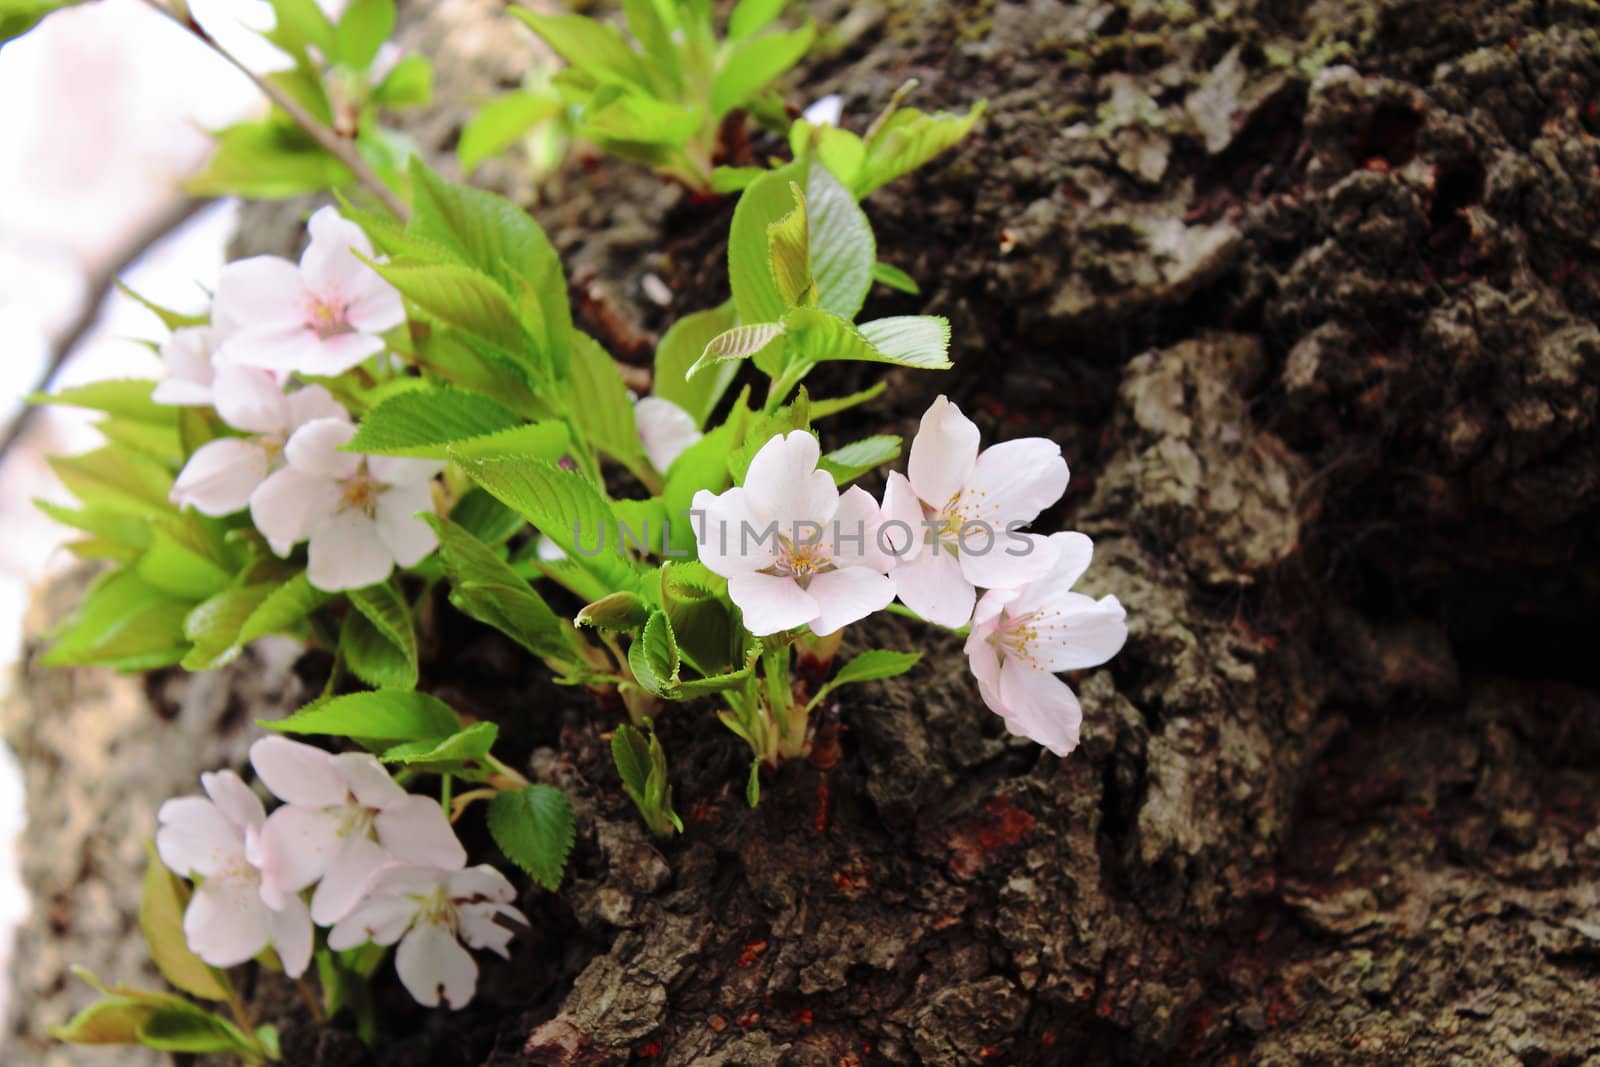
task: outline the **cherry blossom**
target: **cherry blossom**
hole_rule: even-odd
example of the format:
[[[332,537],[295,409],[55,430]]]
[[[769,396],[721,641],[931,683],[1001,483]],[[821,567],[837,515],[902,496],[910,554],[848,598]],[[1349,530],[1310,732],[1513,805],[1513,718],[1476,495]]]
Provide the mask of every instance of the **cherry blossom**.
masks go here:
[[[251,436],[218,438],[201,446],[193,453],[173,485],[169,498],[180,506],[191,506],[209,516],[227,515],[245,508],[254,492],[273,470],[281,466],[286,442],[297,428],[315,419],[350,420],[347,413],[322,386],[310,385],[285,394],[271,372],[225,365],[216,371],[213,401],[220,417],[233,428],[245,431]]]
[[[1009,732],[1032,739],[1062,757],[1077,746],[1082,712],[1075,694],[1055,673],[1103,665],[1122,648],[1127,636],[1125,610],[1114,595],[1097,600],[1070,589],[1088,568],[1093,550],[1090,539],[1079,533],[1058,533],[1050,537],[1056,562],[1048,573],[1016,590],[989,590],[977,604],[965,649],[985,703],[1003,718]]]
[[[395,566],[412,567],[437,547],[437,538],[431,527],[416,515],[433,509],[432,480],[444,466],[434,461],[362,455],[339,450],[354,435],[355,427],[345,420],[326,418],[308,421],[291,436],[284,450],[286,465],[268,477],[250,497],[251,516],[275,553],[285,557],[300,541],[309,541],[308,580],[325,592],[359,588],[385,580]]]
[[[200,880],[184,914],[183,927],[188,946],[206,963],[220,968],[244,963],[272,944],[289,976],[298,977],[310,961],[313,940],[311,918],[303,901],[297,895],[281,895],[272,906],[265,901],[259,844],[265,815],[261,800],[231,770],[201,775],[205,795],[167,800],[158,811],[157,852],[166,866],[179,875]]]
[[[804,120],[818,126],[838,126],[842,115],[843,97],[838,94],[829,94],[820,98],[806,108],[801,116]]]
[[[657,471],[665,473],[680,454],[703,437],[693,416],[673,402],[659,397],[650,396],[639,399],[634,408],[636,426],[647,456]]]
[[[157,403],[176,406],[210,406],[213,402],[213,357],[222,340],[223,331],[209,326],[178,328],[160,348],[160,355],[168,376],[155,386],[150,398]]]
[[[455,1010],[465,1006],[475,994],[478,969],[467,948],[486,949],[506,958],[513,931],[496,920],[502,918],[526,925],[526,917],[512,905],[516,893],[508,880],[491,866],[482,865],[460,870],[400,866],[385,869],[368,897],[328,933],[328,945],[338,951],[370,941],[380,945],[399,943],[395,958],[396,971],[413,998],[425,1006],[436,1007],[442,1000]]]
[[[812,434],[799,430],[770,439],[752,459],[743,485],[716,495],[701,489],[693,498],[700,561],[728,580],[730,597],[743,611],[745,628],[759,637],[807,624],[821,637],[887,606],[894,596],[894,583],[886,574],[895,562],[879,545],[878,530],[882,517],[872,497],[857,486],[840,495],[830,474],[817,469],[820,447]]]
[[[328,206],[313,214],[308,225],[311,240],[297,265],[275,256],[258,256],[228,264],[220,274],[213,315],[233,329],[218,354],[218,361],[275,371],[334,377],[385,349],[380,333],[400,325],[406,317],[399,293],[357,256],[372,259],[374,249],[361,229]]]
[[[259,839],[264,868],[262,896],[271,905],[317,882],[310,909],[312,920],[323,926],[339,921],[355,907],[380,869],[396,861],[455,870],[465,866],[466,854],[438,803],[424,796],[407,794],[372,755],[360,753],[333,754],[283,737],[266,737],[251,745],[251,763],[266,787],[286,803],[267,818]]]
[[[1068,467],[1055,442],[1035,437],[1002,442],[979,452],[979,428],[941,395],[924,415],[912,445],[907,475],[890,474],[883,503],[884,530],[899,560],[894,577],[899,599],[923,618],[942,626],[961,627],[971,618],[978,588],[1015,588],[1051,570],[1055,553],[1045,536],[1017,532],[1063,496],[1069,479]]]

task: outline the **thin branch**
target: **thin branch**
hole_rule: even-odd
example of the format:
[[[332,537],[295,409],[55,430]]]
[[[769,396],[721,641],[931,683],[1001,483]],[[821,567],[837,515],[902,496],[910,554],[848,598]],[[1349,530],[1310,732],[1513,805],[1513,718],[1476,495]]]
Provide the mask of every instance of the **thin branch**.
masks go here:
[[[113,260],[89,280],[87,295],[77,315],[56,343],[51,358],[38,377],[30,391],[36,393],[47,392],[75,349],[98,321],[102,306],[120,275],[139,259],[154,245],[184,224],[212,202],[192,197],[186,197],[176,201],[140,230],[117,253]],[[23,436],[38,409],[29,405],[20,411],[0,439],[0,462]]]
[[[280,87],[253,71],[224,48],[194,18],[182,18],[159,0],[145,0],[147,5],[186,30],[251,80],[272,103],[287,114],[303,131],[343,164],[402,222],[409,218],[410,208],[358,153],[352,141],[340,135],[313,115]]]

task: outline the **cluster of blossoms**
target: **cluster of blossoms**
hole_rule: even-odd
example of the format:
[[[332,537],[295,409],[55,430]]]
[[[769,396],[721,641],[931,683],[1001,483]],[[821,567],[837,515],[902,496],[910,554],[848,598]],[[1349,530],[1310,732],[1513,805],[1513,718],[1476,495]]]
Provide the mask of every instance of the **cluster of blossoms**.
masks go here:
[[[216,518],[249,509],[253,522],[276,554],[287,557],[300,542],[308,542],[308,580],[327,592],[356,588],[384,580],[395,566],[412,567],[437,546],[435,533],[417,514],[433,507],[432,485],[443,464],[341,452],[356,430],[349,414],[323,386],[302,379],[335,377],[386,350],[382,333],[406,321],[400,295],[365,263],[373,249],[361,229],[326,207],[309,219],[310,242],[298,264],[264,255],[229,264],[220,277],[209,326],[178,329],[162,351],[169,375],[152,394],[159,403],[211,407],[235,435],[221,436],[195,450],[170,491],[173,502]]]
[[[1012,731],[1064,756],[1077,745],[1082,712],[1074,693],[1055,673],[1103,664],[1121,649],[1127,634],[1124,609],[1113,595],[1096,600],[1070,589],[1089,566],[1093,545],[1082,533],[1032,534],[1023,530],[1064,494],[1070,473],[1058,446],[1045,438],[1026,438],[997,444],[980,452],[979,428],[941,395],[924,415],[911,449],[907,474],[891,473],[881,504],[858,486],[839,493],[830,474],[818,469],[820,449],[814,436],[801,430],[771,439],[753,458],[743,486],[715,495],[703,490],[694,499],[700,560],[729,581],[729,592],[751,633],[764,636],[806,625],[821,637],[885,608],[896,599],[930,622],[953,628],[972,627],[965,647],[984,701]]]
[[[461,1008],[474,996],[478,969],[467,948],[486,949],[507,957],[514,924],[526,925],[509,880],[489,865],[466,867],[466,854],[437,801],[406,793],[371,754],[335,754],[281,737],[267,737],[253,744],[249,757],[259,779],[284,803],[268,816],[260,798],[231,770],[202,775],[204,795],[167,800],[158,813],[157,851],[168,869],[198,883],[184,916],[184,934],[191,949],[204,963],[223,968],[241,964],[272,946],[289,976],[298,978],[310,963],[314,925],[328,928],[328,948],[341,951],[368,942],[387,946],[399,942],[394,965],[406,989],[422,1005]]]

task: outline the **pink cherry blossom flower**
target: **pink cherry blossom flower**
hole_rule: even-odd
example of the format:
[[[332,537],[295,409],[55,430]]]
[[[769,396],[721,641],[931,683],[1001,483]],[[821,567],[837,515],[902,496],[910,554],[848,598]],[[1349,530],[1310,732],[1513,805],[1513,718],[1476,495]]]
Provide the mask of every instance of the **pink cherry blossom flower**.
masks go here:
[[[298,977],[310,961],[313,937],[311,919],[303,901],[297,896],[284,896],[271,906],[264,900],[258,846],[265,815],[261,800],[230,770],[200,776],[207,797],[193,796],[170,799],[159,808],[156,848],[164,864],[179,876],[200,879],[184,915],[183,927],[188,946],[207,964],[224,968],[244,963],[272,944],[289,976]]]
[[[274,371],[334,377],[386,348],[380,333],[401,324],[406,317],[399,293],[356,255],[372,259],[372,245],[359,227],[328,207],[314,213],[309,222],[310,242],[297,265],[279,257],[259,256],[228,264],[220,274],[213,315],[233,328],[218,354],[218,361]]]
[[[882,517],[872,497],[857,486],[840,495],[830,474],[817,469],[820,447],[812,434],[799,430],[770,439],[752,459],[743,485],[715,495],[703,489],[693,498],[700,561],[729,581],[729,595],[742,611],[746,628],[758,637],[805,625],[822,637],[887,606],[894,596],[894,582],[885,574],[895,563],[879,544],[878,529]]]
[[[526,917],[511,904],[516,894],[508,879],[487,864],[456,871],[403,866],[384,869],[370,896],[328,933],[328,945],[338,951],[370,941],[380,945],[400,944],[395,956],[396,971],[413,998],[425,1007],[437,1006],[442,1000],[455,1010],[464,1007],[475,994],[478,969],[467,948],[486,949],[506,958],[513,931],[495,920],[500,917],[526,926]]]
[[[246,508],[254,492],[273,470],[281,466],[287,440],[299,427],[315,419],[350,420],[347,413],[322,386],[307,386],[285,394],[272,373],[243,367],[223,366],[217,370],[213,389],[215,406],[221,418],[234,428],[248,432],[251,436],[218,438],[201,446],[193,453],[173,485],[169,498],[180,506],[192,506],[203,514],[220,517]]]
[[[650,395],[637,401],[634,411],[637,430],[648,458],[657,471],[665,473],[682,452],[703,438],[692,415],[671,401]]]
[[[259,838],[263,862],[262,897],[272,904],[317,882],[310,909],[312,919],[323,927],[338,921],[355,907],[381,868],[396,861],[455,870],[465,866],[466,854],[437,801],[402,790],[376,758],[366,753],[333,754],[287,738],[267,737],[253,743],[249,757],[259,777],[285,804],[269,815]]]
[[[996,444],[979,453],[979,429],[942,395],[923,416],[908,462],[909,478],[897,472],[889,475],[883,505],[884,529],[897,554],[896,587],[900,601],[930,622],[958,628],[971,618],[978,588],[1015,588],[1049,571],[1055,555],[1045,537],[1017,532],[1063,496],[1070,476],[1058,445],[1044,438],[1024,438]]]
[[[438,546],[433,529],[416,515],[433,509],[432,480],[444,467],[437,461],[359,455],[339,450],[354,435],[355,427],[347,421],[323,418],[310,421],[296,431],[285,446],[286,465],[268,477],[250,497],[252,521],[278,555],[287,556],[295,544],[309,540],[308,580],[317,588],[330,592],[364,587],[387,579],[394,566],[411,567]]]
[[[155,386],[150,399],[157,403],[176,406],[210,406],[213,402],[212,388],[214,375],[213,356],[222,341],[223,331],[207,326],[177,328],[159,350],[168,376]]]
[[[1070,588],[1088,568],[1093,550],[1090,539],[1079,533],[1058,533],[1051,536],[1056,562],[1050,572],[1016,590],[989,590],[977,604],[965,650],[986,705],[1002,717],[1009,731],[1033,740],[1063,757],[1078,744],[1082,714],[1077,697],[1055,672],[1089,668],[1105,663],[1121,649],[1127,637],[1126,612],[1114,595],[1095,600]]]

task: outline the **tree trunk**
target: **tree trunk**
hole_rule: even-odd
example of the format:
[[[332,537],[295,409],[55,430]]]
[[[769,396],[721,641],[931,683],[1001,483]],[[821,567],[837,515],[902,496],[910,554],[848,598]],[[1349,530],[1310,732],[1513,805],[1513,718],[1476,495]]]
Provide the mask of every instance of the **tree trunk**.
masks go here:
[[[813,4],[826,47],[795,80],[797,102],[837,89],[858,131],[909,76],[922,82],[909,103],[930,110],[990,101],[987,118],[957,151],[868,200],[881,256],[918,279],[921,297],[875,292],[873,314],[940,313],[954,323],[953,373],[893,372],[885,397],[823,430],[839,444],[867,432],[902,431],[943,391],[995,438],[1044,433],[1061,443],[1075,474],[1065,501],[1038,526],[1083,529],[1097,540],[1087,592],[1120,596],[1132,637],[1112,665],[1074,680],[1085,711],[1082,747],[1064,760],[1008,736],[979,700],[957,640],[896,619],[850,639],[930,653],[907,678],[848,689],[823,715],[826,758],[783,765],[751,811],[742,799],[746,751],[703,703],[670,707],[660,722],[686,833],[652,841],[621,794],[603,736],[620,714],[563,689],[485,629],[442,616],[424,684],[469,714],[495,718],[537,776],[569,790],[580,813],[579,843],[563,890],[523,896],[536,930],[508,964],[488,964],[479,1000],[459,1014],[413,1012],[398,987],[379,990],[386,1041],[376,1049],[285,1014],[285,1050],[299,1063],[680,1064],[1600,1063],[1600,673],[1577,635],[1600,583],[1600,294],[1594,212],[1600,204],[1600,8],[1588,0],[963,2],[867,5]],[[561,196],[537,211],[566,258],[581,324],[623,359],[644,360],[671,317],[721,301],[728,203],[694,203],[628,163],[576,161]],[[441,5],[415,39],[441,61],[450,98],[425,120],[425,143],[448,145],[511,33],[490,4]],[[862,370],[844,366],[807,380],[819,396],[860,387]],[[639,296],[646,271],[675,292],[666,311]],[[516,165],[497,161],[480,178],[517,190]]]

